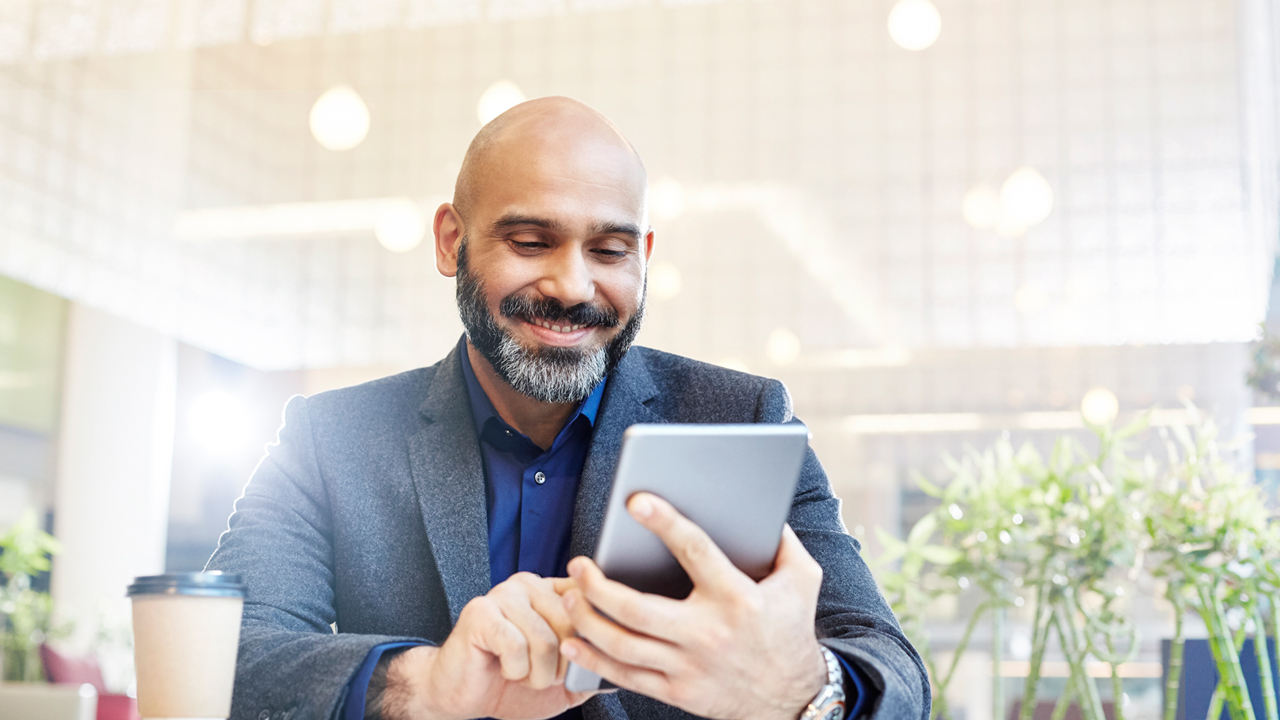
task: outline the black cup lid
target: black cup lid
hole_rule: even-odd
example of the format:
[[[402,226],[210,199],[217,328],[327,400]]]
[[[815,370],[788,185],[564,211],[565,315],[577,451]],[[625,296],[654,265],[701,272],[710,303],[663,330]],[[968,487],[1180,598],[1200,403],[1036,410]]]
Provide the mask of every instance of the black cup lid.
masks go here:
[[[240,574],[227,574],[215,571],[211,572],[170,573],[154,576],[137,577],[127,591],[128,596],[147,595],[187,595],[217,597],[246,597],[248,588],[242,583]]]

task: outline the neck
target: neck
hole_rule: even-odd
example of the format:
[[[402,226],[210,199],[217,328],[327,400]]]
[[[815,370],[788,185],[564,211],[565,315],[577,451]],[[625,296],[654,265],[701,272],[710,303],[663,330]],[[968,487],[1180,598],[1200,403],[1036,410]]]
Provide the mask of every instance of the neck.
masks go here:
[[[508,424],[531,439],[535,444],[544,449],[549,448],[577,406],[577,403],[558,404],[539,401],[518,392],[499,376],[490,363],[468,340],[466,346],[469,359],[477,380],[501,418]]]

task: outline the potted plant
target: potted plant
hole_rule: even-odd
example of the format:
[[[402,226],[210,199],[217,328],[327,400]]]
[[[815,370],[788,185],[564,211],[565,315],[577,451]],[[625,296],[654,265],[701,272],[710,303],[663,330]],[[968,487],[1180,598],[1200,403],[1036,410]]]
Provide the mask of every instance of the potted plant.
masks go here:
[[[961,460],[947,460],[950,480],[939,486],[917,477],[921,490],[939,499],[938,507],[919,521],[903,542],[879,531],[886,552],[880,561],[897,565],[880,574],[884,592],[925,659],[937,691],[936,716],[950,717],[944,694],[977,625],[985,618],[991,627],[995,716],[1003,717],[1002,645],[1006,611],[1013,606],[1030,610],[1032,646],[1019,720],[1032,720],[1045,652],[1055,637],[1070,670],[1068,682],[1053,711],[1054,720],[1062,720],[1071,702],[1079,702],[1084,720],[1105,720],[1104,706],[1087,666],[1091,658],[1108,664],[1113,697],[1123,698],[1119,666],[1135,656],[1139,639],[1124,598],[1142,581],[1160,580],[1177,616],[1172,664],[1180,663],[1183,614],[1194,610],[1206,621],[1222,680],[1216,698],[1218,714],[1225,703],[1235,720],[1258,720],[1248,700],[1237,656],[1248,628],[1255,627],[1264,639],[1266,623],[1277,624],[1280,594],[1280,531],[1252,481],[1221,458],[1212,421],[1198,419],[1192,426],[1161,433],[1165,458],[1136,454],[1139,439],[1152,439],[1145,417],[1121,429],[1093,426],[1097,449],[1090,449],[1074,436],[1061,437],[1047,458],[1030,445],[1015,450],[1006,436],[986,451],[971,451]],[[937,668],[924,628],[924,607],[941,596],[959,594],[970,587],[981,595],[947,668]],[[1170,668],[1165,720],[1176,718],[1178,668]],[[1269,691],[1266,720],[1277,720],[1274,687]],[[1259,664],[1266,669],[1266,642],[1260,642]],[[1114,718],[1124,720],[1123,703],[1115,702]],[[1227,608],[1246,621],[1232,623]]]
[[[39,528],[35,512],[29,510],[0,537],[0,580],[4,580],[0,592],[0,663],[3,669],[2,680],[36,682],[44,680],[39,648],[54,633],[52,598],[48,593],[35,590],[32,585],[33,576],[50,569],[50,556],[61,551],[57,540]]]

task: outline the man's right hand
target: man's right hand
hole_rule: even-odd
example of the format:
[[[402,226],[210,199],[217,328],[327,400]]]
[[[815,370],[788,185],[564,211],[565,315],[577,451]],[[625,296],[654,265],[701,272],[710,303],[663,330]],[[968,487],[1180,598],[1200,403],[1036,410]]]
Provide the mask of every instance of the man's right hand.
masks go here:
[[[593,693],[569,693],[563,685],[568,660],[559,654],[559,643],[574,633],[560,596],[574,581],[566,579],[545,579],[530,573],[518,573],[465,605],[453,630],[441,647],[415,647],[395,657],[390,664],[383,699],[383,717],[399,720],[462,720],[487,716],[507,720],[535,720],[554,716],[587,700]]]

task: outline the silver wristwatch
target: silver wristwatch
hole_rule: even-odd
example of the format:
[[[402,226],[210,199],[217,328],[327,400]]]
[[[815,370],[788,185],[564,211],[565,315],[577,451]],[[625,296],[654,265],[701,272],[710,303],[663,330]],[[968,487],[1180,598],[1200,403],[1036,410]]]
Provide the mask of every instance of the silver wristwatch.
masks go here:
[[[826,662],[828,675],[826,684],[809,703],[801,714],[798,720],[844,720],[846,709],[846,696],[844,686],[844,674],[840,662],[828,648],[819,646]]]

